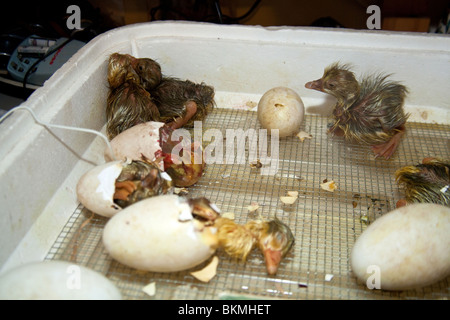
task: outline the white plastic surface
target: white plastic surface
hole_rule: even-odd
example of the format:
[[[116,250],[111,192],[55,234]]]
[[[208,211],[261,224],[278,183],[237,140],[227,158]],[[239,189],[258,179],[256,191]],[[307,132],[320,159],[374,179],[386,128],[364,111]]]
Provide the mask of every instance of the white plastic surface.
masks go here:
[[[98,36],[81,49],[23,104],[35,111],[42,120],[52,123],[101,130],[105,123],[105,108],[107,92],[106,70],[108,56],[114,52],[129,53],[137,57],[151,57],[160,63],[164,74],[206,83],[215,87],[217,107],[252,109],[265,91],[276,86],[285,86],[296,90],[305,103],[306,113],[328,114],[333,100],[320,93],[304,88],[305,82],[321,78],[325,66],[335,61],[349,62],[353,64],[358,75],[366,72],[381,71],[393,74],[393,79],[401,81],[411,90],[405,105],[412,121],[450,123],[450,71],[450,37],[441,35],[288,27],[269,28],[245,26],[226,26],[198,23],[176,22],[153,22],[119,28]],[[67,220],[78,204],[75,193],[75,186],[80,176],[95,164],[102,164],[104,142],[90,134],[44,128],[36,124],[26,111],[17,111],[0,125],[0,240],[2,244],[0,259],[3,270],[25,262],[43,259]]]

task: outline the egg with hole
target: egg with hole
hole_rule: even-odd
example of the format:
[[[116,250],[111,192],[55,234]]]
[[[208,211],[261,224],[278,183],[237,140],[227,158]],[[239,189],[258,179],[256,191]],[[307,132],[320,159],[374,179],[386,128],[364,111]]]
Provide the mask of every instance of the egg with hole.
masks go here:
[[[187,199],[176,195],[162,195],[157,197],[149,198],[136,203],[124,209],[112,217],[105,226],[103,232],[103,242],[106,250],[112,258],[125,265],[139,270],[159,272],[172,272],[186,270],[198,265],[210,258],[215,251],[217,246],[216,228],[209,226],[200,220],[194,218],[191,207]]]
[[[371,289],[375,288],[389,290],[407,290],[427,286],[443,279],[450,275],[450,208],[435,204],[415,204],[399,208],[378,218],[361,234],[355,243],[351,253],[351,268],[356,277]]]
[[[113,161],[94,167],[89,170],[79,179],[76,189],[77,197],[81,204],[91,211],[102,216],[111,217],[124,208],[140,200],[157,195],[170,193],[173,191],[172,180],[168,174],[161,171],[155,164],[136,160],[127,160],[125,161]]]
[[[89,268],[72,263],[53,260],[54,261],[33,262],[11,269],[0,275],[0,299],[5,300],[120,300],[122,297],[120,291],[111,281],[101,274]]]
[[[279,137],[286,137],[296,134],[300,131],[300,127],[303,121],[305,110],[303,102],[300,96],[292,89],[285,87],[277,87],[269,90],[262,96],[258,104],[257,111],[257,117],[262,127],[271,133],[271,129],[279,129]]]

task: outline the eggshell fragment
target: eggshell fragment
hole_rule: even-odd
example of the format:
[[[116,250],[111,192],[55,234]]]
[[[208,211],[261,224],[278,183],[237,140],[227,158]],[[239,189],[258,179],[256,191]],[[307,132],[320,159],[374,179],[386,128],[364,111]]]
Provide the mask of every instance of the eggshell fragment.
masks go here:
[[[259,204],[255,202],[253,202],[248,206],[247,207],[249,213],[250,211],[250,213],[255,211],[259,209]]]
[[[0,299],[5,300],[120,300],[122,297],[120,292],[112,282],[101,274],[88,268],[68,262],[52,260],[54,261],[35,262],[23,265],[5,272],[0,277]]]
[[[298,197],[298,191],[287,191],[287,195],[290,197]]]
[[[219,258],[216,256],[214,256],[210,263],[202,269],[197,271],[191,272],[191,275],[195,277],[197,279],[203,282],[209,282],[216,274],[219,261]]]
[[[288,204],[289,205],[294,203],[297,199],[297,197],[291,196],[281,196],[280,199],[284,204]]]
[[[116,260],[126,265],[139,270],[162,272],[174,272],[189,269],[207,260],[215,251],[217,244],[214,227],[208,227],[193,218],[190,207],[186,199],[175,195],[163,195],[140,201],[124,209],[111,218],[105,226],[103,233],[103,242],[108,253]]]
[[[303,102],[299,95],[292,89],[285,87],[276,87],[267,91],[261,98],[258,104],[257,115],[259,121],[262,127],[269,130],[274,129],[279,129],[279,137],[284,137],[294,135],[300,131],[300,127],[303,121],[305,111]]]
[[[379,288],[389,290],[404,290],[422,287],[438,281],[450,275],[450,208],[434,204],[415,204],[399,208],[382,216],[369,225],[357,240],[352,250],[351,257],[351,267],[356,277],[372,288]]]
[[[312,137],[312,135],[304,131],[301,131],[296,135],[300,140],[302,142],[306,139],[311,139]]]
[[[287,196],[281,196],[280,199],[282,203],[289,205],[294,204],[298,197],[298,192],[296,191],[287,191]]]
[[[153,282],[151,283],[150,283],[144,287],[143,287],[142,291],[148,295],[150,296],[154,296],[156,292],[156,284],[157,283]]]
[[[135,160],[142,160],[142,156],[144,156],[151,161],[155,161],[155,153],[161,150],[159,129],[165,124],[161,122],[145,122],[132,127],[122,132],[111,140],[110,143],[112,149],[116,160],[122,160],[126,159]],[[106,148],[104,152],[106,162],[114,160],[113,156],[110,149]],[[161,170],[164,171],[163,161],[161,160],[157,162]]]
[[[114,203],[113,198],[115,191],[115,182],[121,173],[123,166],[123,161],[113,161],[95,167],[85,173],[80,179],[76,189],[78,200],[88,209],[95,213],[107,217],[111,217],[123,208]]]

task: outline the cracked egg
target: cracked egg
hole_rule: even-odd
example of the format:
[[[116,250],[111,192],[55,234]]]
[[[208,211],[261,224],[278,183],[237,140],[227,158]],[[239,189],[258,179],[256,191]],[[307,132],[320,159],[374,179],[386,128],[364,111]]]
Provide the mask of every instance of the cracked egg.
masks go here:
[[[86,172],[79,180],[76,190],[78,199],[83,206],[95,213],[107,217],[111,217],[124,208],[136,202],[153,196],[172,192],[172,180],[168,174],[159,170],[157,166],[150,162],[133,160],[126,160],[124,161],[112,161],[95,167]]]

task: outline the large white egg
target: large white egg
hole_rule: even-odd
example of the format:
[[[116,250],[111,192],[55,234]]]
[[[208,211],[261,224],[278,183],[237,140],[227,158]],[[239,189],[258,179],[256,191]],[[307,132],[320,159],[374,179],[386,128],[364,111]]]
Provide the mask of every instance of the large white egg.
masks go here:
[[[68,262],[55,260],[55,261],[34,262],[17,267],[3,273],[0,277],[0,299],[5,300],[120,300],[122,297],[120,291],[111,281],[101,274],[88,268]]]
[[[217,240],[214,227],[208,227],[193,218],[191,208],[186,199],[175,195],[162,195],[138,202],[124,209],[111,218],[105,226],[103,234],[103,242],[108,253],[116,260],[127,266],[140,270],[160,272],[174,272],[189,269],[207,260],[214,253],[217,246]]]
[[[379,288],[389,290],[404,290],[426,286],[441,280],[450,275],[450,208],[435,204],[415,204],[399,208],[378,218],[363,232],[357,240],[352,250],[351,257],[351,266],[355,275],[370,288]]]
[[[284,137],[293,135],[298,133],[304,118],[304,105],[302,100],[298,94],[292,89],[285,87],[277,87],[269,90],[262,96],[258,104],[257,112],[257,116],[261,126],[269,131],[269,135],[271,129],[279,129],[279,137]]]
[[[105,148],[104,155],[106,161],[121,160],[127,159],[132,160],[142,160],[142,155],[151,161],[155,161],[155,153],[162,151],[161,150],[159,129],[165,124],[161,122],[145,122],[132,127],[122,132],[110,141],[113,154],[112,156],[110,148]],[[164,171],[164,165],[162,159],[158,163],[161,170]]]

